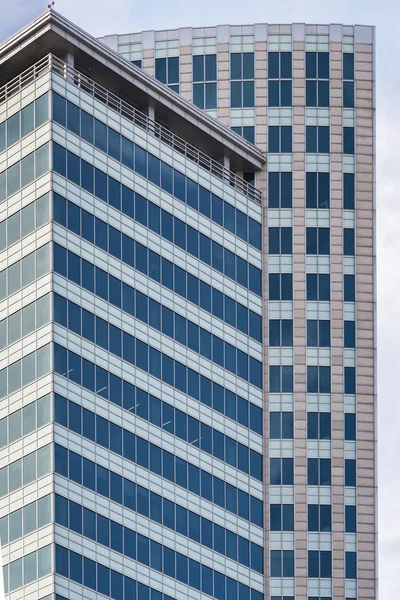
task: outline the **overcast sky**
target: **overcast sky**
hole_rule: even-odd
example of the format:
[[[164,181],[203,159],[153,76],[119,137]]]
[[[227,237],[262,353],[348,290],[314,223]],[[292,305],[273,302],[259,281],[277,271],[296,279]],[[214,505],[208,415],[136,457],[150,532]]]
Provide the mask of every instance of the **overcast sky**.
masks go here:
[[[54,8],[82,28],[97,37],[115,33],[128,33],[151,29],[166,29],[187,26],[202,26],[222,24],[281,23],[301,22],[314,23],[336,23],[377,25],[377,206],[378,280],[378,433],[380,437],[379,452],[379,500],[380,600],[398,598],[400,561],[400,522],[397,512],[400,494],[400,402],[396,401],[398,390],[394,375],[400,372],[400,357],[395,341],[400,339],[400,197],[400,109],[399,104],[400,80],[398,63],[400,52],[400,3],[393,0],[338,0],[334,2],[325,0],[281,0],[277,2],[254,0],[156,0],[147,1],[128,0],[56,0]],[[0,0],[0,42],[47,9],[47,0]]]

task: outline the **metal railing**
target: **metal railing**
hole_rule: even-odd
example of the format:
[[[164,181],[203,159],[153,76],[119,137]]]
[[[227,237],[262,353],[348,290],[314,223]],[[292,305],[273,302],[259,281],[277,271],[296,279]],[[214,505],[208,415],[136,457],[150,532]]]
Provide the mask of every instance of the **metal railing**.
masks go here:
[[[256,203],[261,204],[261,192],[252,185],[209,156],[200,151],[194,146],[184,140],[162,125],[158,123],[87,76],[53,55],[49,54],[2,87],[0,91],[0,103],[4,102],[45,73],[51,71],[56,73],[81,89],[142,129],[221,180],[225,182]]]

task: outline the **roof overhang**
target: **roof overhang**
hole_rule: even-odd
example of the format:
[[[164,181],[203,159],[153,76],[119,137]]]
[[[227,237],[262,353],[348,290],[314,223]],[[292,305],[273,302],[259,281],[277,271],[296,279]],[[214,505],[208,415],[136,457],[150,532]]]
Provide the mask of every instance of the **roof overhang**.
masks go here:
[[[260,170],[265,162],[265,158],[261,150],[249,143],[203,111],[186,100],[122,57],[117,53],[75,25],[50,8],[44,13],[0,45],[0,87],[50,52],[62,59],[69,53],[73,54],[75,67],[129,103],[140,109],[153,105],[157,122],[158,121],[214,159],[219,160],[224,156],[229,157],[232,171],[249,171]]]

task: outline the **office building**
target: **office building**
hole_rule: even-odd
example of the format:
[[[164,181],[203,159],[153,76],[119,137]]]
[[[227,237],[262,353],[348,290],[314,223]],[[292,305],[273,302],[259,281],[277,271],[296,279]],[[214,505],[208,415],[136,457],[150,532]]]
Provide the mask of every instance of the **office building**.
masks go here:
[[[333,25],[282,25],[224,26],[107,36],[99,41],[50,9],[0,46],[0,531],[6,600],[69,600],[106,598],[128,600],[376,600],[376,582],[375,183],[374,27]]]

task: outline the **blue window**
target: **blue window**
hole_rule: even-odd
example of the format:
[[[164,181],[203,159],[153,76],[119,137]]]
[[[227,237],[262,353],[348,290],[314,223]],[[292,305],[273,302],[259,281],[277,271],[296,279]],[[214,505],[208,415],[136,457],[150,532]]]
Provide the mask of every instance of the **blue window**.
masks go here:
[[[306,52],[306,106],[317,107],[329,107],[329,52]]]
[[[356,533],[357,529],[357,519],[356,506],[350,505],[346,505],[345,508],[345,532],[352,533]]]
[[[306,153],[320,153],[329,154],[330,148],[330,130],[329,126],[306,126]]]
[[[273,347],[281,346],[285,347],[289,347],[293,346],[293,319],[269,319],[269,345]]]
[[[270,424],[269,435],[270,439],[293,439],[293,412],[289,411],[285,412],[274,411],[269,413],[270,420]]]
[[[343,154],[352,155],[354,155],[355,151],[355,138],[354,127],[343,127]]]
[[[254,53],[233,53],[230,55],[231,71],[231,108],[241,108],[254,107]]]
[[[323,458],[307,458],[307,485],[318,486],[331,486],[331,459]]]
[[[269,300],[293,300],[293,275],[290,273],[269,273]]]
[[[356,466],[356,460],[354,459],[345,459],[345,486],[350,486],[354,487],[357,485],[356,482],[357,477]]]
[[[356,340],[356,334],[355,321],[344,321],[344,347],[347,348],[355,348]]]
[[[355,230],[352,228],[344,228],[343,233],[343,250],[344,256],[354,256],[355,252]]]
[[[332,532],[332,526],[331,505],[317,504],[314,505],[310,504],[308,506],[308,532]]]
[[[318,439],[331,440],[331,413],[327,412],[307,412],[307,439]]]
[[[355,94],[354,81],[343,81],[343,108],[354,108],[354,98]]]
[[[271,577],[294,577],[294,551],[290,550],[271,550],[270,557],[270,569]]]
[[[268,172],[268,208],[292,208],[292,190],[293,186],[292,179],[292,172]]]
[[[270,485],[293,485],[294,481],[293,458],[270,458]]]
[[[343,108],[354,108],[354,53],[343,53]]]
[[[330,278],[329,274],[306,274],[306,278],[307,298],[308,301],[330,301]]]
[[[347,302],[354,302],[355,300],[355,276],[353,275],[344,275],[344,301]]]
[[[344,428],[345,436],[345,440],[355,441],[356,439],[356,414],[354,413],[345,413],[345,421]]]
[[[306,172],[306,208],[329,208],[330,204],[330,177],[329,173],[323,172]]]
[[[207,55],[194,55],[192,61],[193,59],[193,103],[203,109],[213,109],[217,108],[217,83],[216,54],[209,54]]]
[[[329,551],[308,551],[308,577],[313,578],[332,578],[332,553]]]
[[[170,57],[166,58],[155,58],[155,78],[164,84],[168,85],[168,87],[177,93],[179,93],[179,57]]]
[[[269,389],[270,393],[293,393],[293,367],[288,365],[280,366],[274,366],[269,366]]]
[[[234,126],[236,127],[232,127],[232,130],[246,140],[253,144],[255,143],[255,127],[253,126]]]
[[[294,531],[294,504],[270,504],[270,531]]]
[[[354,210],[355,204],[355,186],[354,173],[343,173],[343,209]]]
[[[357,557],[356,552],[345,552],[345,578],[348,579],[357,579]]]
[[[327,366],[307,366],[307,393],[312,393],[331,394],[331,368]]]
[[[323,227],[306,227],[306,253],[313,255],[330,255],[330,229]]]
[[[331,344],[330,339],[330,320],[307,320],[307,347],[330,347]]]
[[[292,153],[292,126],[268,126],[268,152],[273,153]]]
[[[287,107],[292,106],[292,56],[291,52],[268,52],[268,107]]]
[[[268,227],[268,250],[270,255],[279,254],[283,254],[285,255],[292,254],[292,227]]]

